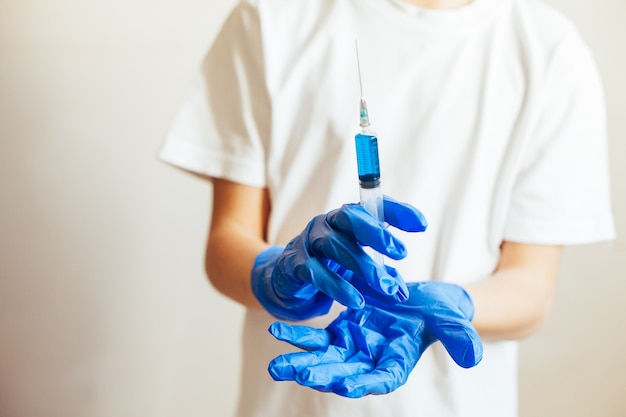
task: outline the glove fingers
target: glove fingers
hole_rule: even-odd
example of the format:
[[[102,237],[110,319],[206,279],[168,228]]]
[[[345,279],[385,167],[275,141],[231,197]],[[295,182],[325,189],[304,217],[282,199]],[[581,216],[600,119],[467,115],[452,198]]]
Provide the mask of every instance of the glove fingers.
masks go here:
[[[341,276],[329,269],[326,265],[316,258],[310,258],[307,262],[308,270],[310,274],[309,280],[318,290],[340,303],[350,308],[358,309],[363,308],[365,302],[363,297],[358,290]]]
[[[355,287],[365,299],[365,304],[372,302],[372,305],[380,306],[384,306],[390,303],[394,304],[403,302],[407,300],[409,296],[409,290],[405,281],[396,269],[388,265],[384,265],[388,278],[378,281],[375,276],[365,276],[365,278],[356,274],[352,282]]]
[[[390,232],[385,227],[383,223],[374,217],[365,209],[357,204],[345,204],[340,209],[332,211],[326,216],[326,220],[333,229],[341,231],[349,237],[351,241],[355,240],[362,245],[371,247],[377,251],[393,259],[403,259],[406,255],[406,249],[403,243]]]
[[[399,202],[390,197],[385,195],[383,198],[384,216],[386,222],[395,227],[408,232],[422,232],[426,230],[427,226],[427,222],[423,214],[418,210],[409,204]]]
[[[358,398],[372,394],[386,394],[393,391],[395,385],[388,374],[386,372],[377,370],[369,373],[365,373],[358,375],[354,375],[346,378],[336,385],[332,391],[339,395],[350,398]]]
[[[278,340],[286,342],[294,346],[305,350],[326,349],[330,343],[329,333],[325,330],[301,325],[293,325],[282,322],[275,322],[268,329],[271,334]]]
[[[296,376],[304,370],[318,365],[324,363],[334,364],[343,362],[345,354],[345,349],[341,349],[334,346],[329,346],[328,349],[309,352],[298,352],[283,354],[271,360],[268,366],[268,370],[273,379],[277,381],[289,381],[296,380]]]
[[[450,355],[457,364],[464,368],[469,368],[475,366],[481,361],[483,352],[483,346],[479,336],[468,319],[448,316],[439,319],[434,325],[432,330],[436,338],[440,340]]]
[[[396,296],[397,301],[404,300],[408,294],[404,281],[397,273],[391,274],[389,270],[378,264],[364,252],[362,248],[350,240],[347,236],[337,233],[333,240],[332,244],[316,242],[312,242],[312,249],[315,254],[332,261],[353,272],[376,291],[383,295]],[[341,292],[347,292],[353,287],[342,279],[330,280],[327,275],[331,273],[325,265],[326,270],[322,272],[321,262],[311,258],[310,267],[313,271],[312,279],[316,279],[315,286],[344,305],[353,308],[362,308],[364,303],[361,297],[357,298],[355,294],[351,293],[353,304],[347,304],[350,300],[337,298]],[[328,291],[333,291],[333,287],[339,286],[340,291],[330,294],[319,287],[323,281],[328,281]],[[354,275],[342,274],[350,279],[354,281]],[[331,275],[338,278],[338,274]]]
[[[325,363],[315,366],[304,367],[300,372],[296,374],[295,381],[301,385],[321,391],[327,392],[334,391],[336,386],[342,384],[345,378],[365,373],[373,369],[374,365],[359,361],[354,362],[347,362]]]

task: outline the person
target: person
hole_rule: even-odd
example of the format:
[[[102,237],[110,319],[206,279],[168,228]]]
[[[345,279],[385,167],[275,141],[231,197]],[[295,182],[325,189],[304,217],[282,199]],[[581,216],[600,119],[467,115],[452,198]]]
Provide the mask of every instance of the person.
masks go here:
[[[240,0],[231,12],[205,58],[199,74],[159,153],[163,161],[210,179],[213,189],[212,217],[206,252],[206,271],[214,288],[247,308],[243,328],[243,358],[238,416],[489,416],[517,416],[517,342],[537,329],[551,311],[562,246],[613,239],[614,231],[610,200],[605,115],[602,86],[591,52],[569,20],[539,0]],[[354,46],[358,39],[362,84],[373,127],[377,131],[385,218],[389,228],[360,209],[354,137],[358,130],[359,85]],[[363,252],[362,246],[371,246],[387,255],[384,268]]]

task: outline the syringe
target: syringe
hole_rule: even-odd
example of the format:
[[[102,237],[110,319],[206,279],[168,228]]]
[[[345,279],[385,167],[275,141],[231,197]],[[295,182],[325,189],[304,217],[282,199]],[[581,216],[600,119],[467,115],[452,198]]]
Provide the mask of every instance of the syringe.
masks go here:
[[[360,91],[361,95],[360,102],[360,122],[361,132],[355,136],[355,140],[360,191],[360,203],[365,209],[382,222],[384,222],[383,201],[382,191],[380,185],[380,170],[378,150],[378,140],[376,134],[370,130],[369,116],[366,103],[363,96],[363,92],[359,59],[358,52],[358,46],[355,39]],[[366,248],[367,253],[380,265],[384,265],[384,259],[382,254],[370,248]]]

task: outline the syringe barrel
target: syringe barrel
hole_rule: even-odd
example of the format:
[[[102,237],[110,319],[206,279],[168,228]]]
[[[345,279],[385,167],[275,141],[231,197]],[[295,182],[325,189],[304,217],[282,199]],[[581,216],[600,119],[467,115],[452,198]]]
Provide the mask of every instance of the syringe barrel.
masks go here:
[[[382,222],[384,222],[383,201],[382,191],[380,187],[372,188],[364,188],[360,187],[360,204],[373,216]]]
[[[361,187],[368,188],[372,188],[378,186],[380,179],[380,170],[378,150],[378,143],[377,138],[374,134],[366,133],[360,133],[355,136],[355,142],[357,159],[358,175],[361,183]]]
[[[356,135],[355,140],[360,188],[360,204],[377,219],[384,223],[383,201],[382,192],[380,186],[380,170],[377,137],[373,134],[364,132]],[[370,248],[365,248],[367,253],[380,265],[384,265],[384,260],[383,255]]]
[[[360,204],[374,217],[384,224],[383,198],[381,187],[379,186],[374,188],[366,188],[360,187]],[[382,254],[369,247],[364,247],[366,252],[374,261],[380,265],[384,265],[384,258]]]

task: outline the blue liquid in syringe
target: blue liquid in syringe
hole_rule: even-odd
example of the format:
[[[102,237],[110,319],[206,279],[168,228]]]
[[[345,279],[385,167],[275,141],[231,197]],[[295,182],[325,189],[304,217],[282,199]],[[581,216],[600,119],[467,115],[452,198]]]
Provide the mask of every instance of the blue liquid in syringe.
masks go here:
[[[380,170],[377,137],[373,135],[359,133],[355,137],[356,150],[357,158],[358,174],[361,185],[364,188],[374,188],[378,186],[380,182]]]

